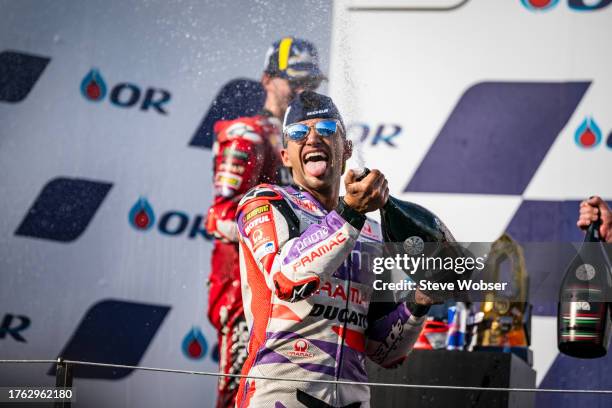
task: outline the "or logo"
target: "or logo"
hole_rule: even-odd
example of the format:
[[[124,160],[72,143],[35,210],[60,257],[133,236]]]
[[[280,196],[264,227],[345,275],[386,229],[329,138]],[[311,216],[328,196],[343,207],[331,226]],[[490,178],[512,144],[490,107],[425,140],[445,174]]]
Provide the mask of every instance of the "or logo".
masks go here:
[[[158,88],[148,87],[144,89],[133,83],[124,82],[114,85],[110,90],[109,102],[115,106],[123,108],[130,108],[138,105],[140,110],[145,111],[152,109],[163,115],[168,114],[165,106],[168,104],[171,98],[171,93],[166,90]],[[84,77],[81,82],[80,89],[82,94],[87,100],[97,102],[103,101],[107,93],[107,85],[99,69],[92,68]]]
[[[137,229],[142,230],[148,230],[154,225],[155,221],[155,215],[153,210],[151,206],[148,201],[144,197],[140,197],[131,209],[129,213],[129,221],[132,226]]]
[[[568,0],[568,6],[572,9],[576,11],[594,11],[602,9],[608,6],[612,3],[612,0]]]
[[[567,6],[574,11],[596,11],[604,8],[608,6],[612,3],[612,0],[567,0]],[[535,11],[542,11],[550,9],[556,6],[559,2],[559,0],[521,0],[521,2],[528,10]]]
[[[20,102],[26,98],[44,71],[51,58],[14,51],[2,51],[0,54],[0,101],[15,103]]]
[[[174,210],[161,212],[157,226],[157,231],[163,235],[176,237],[186,235],[190,239],[194,239],[200,237],[206,240],[211,240],[212,238],[207,232],[204,224],[205,216],[202,214],[190,215],[184,211]],[[128,221],[133,228],[139,231],[148,231],[153,229],[157,220],[153,207],[147,199],[141,196],[131,208],[128,214]]]
[[[596,121],[591,117],[586,117],[576,130],[575,133],[574,139],[577,145],[581,147],[587,148],[591,148],[597,146],[601,141],[602,137],[602,133]]]
[[[352,123],[347,126],[347,136],[352,140],[359,143],[368,143],[368,138],[371,146],[376,146],[380,143],[385,143],[382,145],[395,148],[397,146],[394,139],[402,135],[402,127],[397,124],[382,123],[374,126],[364,123]]]
[[[97,69],[92,69],[83,79],[81,83],[81,91],[84,96],[89,100],[96,102],[101,101],[106,95],[107,91],[106,84],[100,73]]]
[[[29,317],[21,315],[5,314],[0,327],[0,340],[7,338],[11,338],[15,341],[25,343],[27,342],[22,332],[29,328],[31,321]]]
[[[521,0],[521,3],[528,9],[532,11],[542,11],[550,9],[558,4],[559,0]]]
[[[188,358],[194,360],[199,360],[203,359],[206,355],[208,348],[208,344],[202,332],[199,327],[193,326],[185,336],[182,342],[182,350],[184,355]]]
[[[130,302],[112,299],[107,299],[94,304],[86,313],[73,334],[59,355],[66,359],[112,364],[138,366],[142,358],[171,308],[170,306]],[[130,368],[123,368],[88,366],[75,366],[73,373],[76,378],[97,378],[118,380],[127,376],[134,370]],[[47,374],[55,376],[55,365],[52,365]]]
[[[74,241],[83,233],[89,224],[111,188],[113,183],[79,179],[57,178],[48,182],[43,188],[15,232],[16,235],[66,242]]]

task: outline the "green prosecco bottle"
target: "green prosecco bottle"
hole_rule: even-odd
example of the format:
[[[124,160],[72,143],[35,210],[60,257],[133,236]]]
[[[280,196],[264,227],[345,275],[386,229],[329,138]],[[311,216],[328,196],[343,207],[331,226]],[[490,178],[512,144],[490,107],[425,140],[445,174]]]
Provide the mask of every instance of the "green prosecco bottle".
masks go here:
[[[584,243],[577,254],[568,266],[560,289],[557,320],[558,326],[558,347],[561,353],[578,358],[597,358],[606,355],[610,336],[611,322],[609,297],[610,293],[612,274],[610,263],[599,235],[600,219],[590,225],[587,231]]]

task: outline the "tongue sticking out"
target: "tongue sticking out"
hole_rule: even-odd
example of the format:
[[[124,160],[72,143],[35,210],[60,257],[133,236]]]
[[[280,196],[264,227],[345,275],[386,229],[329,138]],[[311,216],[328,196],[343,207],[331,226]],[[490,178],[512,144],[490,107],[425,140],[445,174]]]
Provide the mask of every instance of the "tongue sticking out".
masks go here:
[[[327,166],[327,162],[323,160],[319,161],[311,161],[306,163],[304,167],[307,174],[314,177],[319,177],[325,173]]]

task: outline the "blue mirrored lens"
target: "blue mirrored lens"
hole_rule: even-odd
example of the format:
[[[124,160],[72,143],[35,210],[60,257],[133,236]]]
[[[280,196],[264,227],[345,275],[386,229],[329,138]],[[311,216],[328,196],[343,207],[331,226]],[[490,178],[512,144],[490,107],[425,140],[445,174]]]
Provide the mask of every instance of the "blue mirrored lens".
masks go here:
[[[321,136],[328,137],[336,133],[337,129],[337,122],[333,121],[321,121],[316,123],[315,128],[316,130]]]
[[[288,126],[286,130],[286,132],[289,138],[293,140],[301,140],[306,137],[309,131],[309,127],[305,125],[301,124],[293,124],[295,125]]]

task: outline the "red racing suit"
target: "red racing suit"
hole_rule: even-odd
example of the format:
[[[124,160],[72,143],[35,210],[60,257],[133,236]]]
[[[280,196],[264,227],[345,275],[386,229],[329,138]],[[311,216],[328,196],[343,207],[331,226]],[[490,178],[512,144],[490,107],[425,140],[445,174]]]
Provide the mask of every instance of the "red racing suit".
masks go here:
[[[214,180],[215,196],[213,205],[209,209],[206,224],[207,231],[216,238],[212,255],[212,268],[209,278],[208,317],[218,333],[220,372],[238,375],[246,359],[246,348],[248,340],[248,332],[243,313],[238,256],[238,237],[235,218],[238,202],[244,193],[257,184],[264,182],[281,182],[281,165],[279,152],[281,140],[279,120],[267,115],[251,116],[228,121],[220,121],[215,124],[216,141],[213,147],[214,159]],[[233,406],[239,381],[235,378],[219,377],[217,407],[226,407]]]
[[[298,382],[243,378],[237,398],[237,407],[369,407],[369,393],[368,386],[313,383],[306,380],[329,380],[366,381],[365,356],[385,367],[396,366],[404,360],[420,333],[425,315],[412,313],[405,302],[374,302],[373,285],[374,275],[368,270],[362,257],[364,245],[382,241],[380,226],[372,220],[348,221],[335,210],[328,212],[308,193],[293,187],[262,185],[245,194],[238,208],[237,219],[240,238],[240,264],[242,289],[249,334],[248,357],[242,371],[242,375],[305,379]]]

